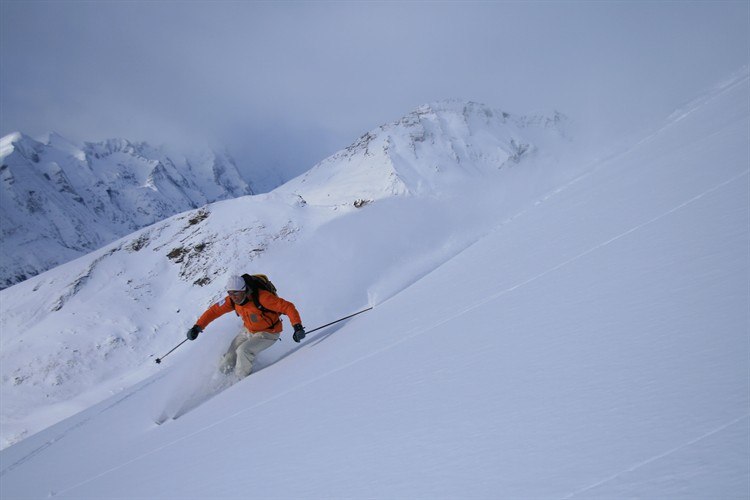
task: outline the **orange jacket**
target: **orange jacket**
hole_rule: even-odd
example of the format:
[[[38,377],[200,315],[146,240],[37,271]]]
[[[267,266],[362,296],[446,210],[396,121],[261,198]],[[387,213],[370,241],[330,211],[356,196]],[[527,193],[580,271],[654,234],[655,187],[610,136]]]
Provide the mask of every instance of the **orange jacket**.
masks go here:
[[[244,325],[250,333],[263,332],[280,333],[283,327],[279,314],[284,314],[289,317],[292,325],[301,324],[301,318],[294,304],[283,299],[265,290],[259,290],[258,298],[261,305],[270,311],[263,312],[255,306],[253,301],[249,296],[245,303],[241,305],[233,303],[229,296],[209,307],[196,322],[203,330],[215,319],[229,312],[234,311],[242,318]]]

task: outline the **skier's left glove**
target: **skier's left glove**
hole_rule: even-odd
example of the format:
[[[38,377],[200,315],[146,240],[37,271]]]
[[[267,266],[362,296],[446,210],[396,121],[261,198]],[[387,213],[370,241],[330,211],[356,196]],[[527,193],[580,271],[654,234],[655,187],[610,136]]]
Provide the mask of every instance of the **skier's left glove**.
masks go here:
[[[298,343],[306,336],[306,333],[304,327],[300,324],[296,324],[292,326],[294,327],[294,329],[293,340]]]

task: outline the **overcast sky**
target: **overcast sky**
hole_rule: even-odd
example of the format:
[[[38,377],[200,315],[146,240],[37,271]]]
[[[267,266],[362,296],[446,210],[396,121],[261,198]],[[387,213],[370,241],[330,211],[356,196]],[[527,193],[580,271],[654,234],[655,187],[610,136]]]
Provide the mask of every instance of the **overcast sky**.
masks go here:
[[[36,137],[53,130],[74,141],[92,141],[112,137],[176,144],[204,138],[229,146],[239,163],[273,165],[288,175],[299,173],[347,145],[368,130],[397,119],[422,104],[448,98],[472,100],[515,113],[556,109],[606,135],[625,133],[661,117],[749,63],[749,1],[686,1],[394,2],[345,2],[144,1],[16,1],[0,0],[0,134],[20,131]]]

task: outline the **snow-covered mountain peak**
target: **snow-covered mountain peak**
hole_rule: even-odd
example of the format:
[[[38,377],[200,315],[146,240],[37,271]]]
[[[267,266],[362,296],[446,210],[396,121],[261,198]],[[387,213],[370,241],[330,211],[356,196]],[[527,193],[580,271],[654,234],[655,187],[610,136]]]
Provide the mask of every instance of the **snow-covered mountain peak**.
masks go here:
[[[242,178],[232,158],[226,154],[208,151],[187,155],[167,154],[163,149],[119,138],[77,145],[56,133],[49,133],[44,143],[20,133],[14,133],[0,139],[2,196],[0,202],[4,258],[0,266],[0,287],[6,287],[93,250],[124,235],[173,215],[216,201],[252,194],[251,185]]]
[[[0,159],[5,165],[5,160],[14,153],[29,159],[33,160],[43,148],[45,146],[41,143],[20,132],[15,132],[0,138]]]
[[[78,160],[84,162],[86,161],[86,153],[84,149],[70,140],[55,132],[49,132],[43,142],[46,146],[65,153]]]
[[[97,158],[102,158],[119,152],[131,155],[141,155],[141,150],[142,144],[140,145],[133,143],[126,139],[118,138],[113,138],[100,142],[88,142],[84,143],[84,149],[87,155]]]
[[[496,178],[502,168],[533,159],[541,155],[548,159],[554,156],[566,139],[564,131],[565,116],[556,112],[551,115],[517,116],[475,102],[452,99],[422,105],[396,121],[383,125],[364,134],[348,147],[325,159],[308,172],[288,183],[280,189],[297,193],[307,201],[316,204],[337,206],[364,203],[396,195],[438,195],[451,190],[456,183],[486,182],[488,178]]]
[[[400,120],[384,126],[383,129],[394,129],[398,127],[411,128],[421,128],[434,135],[438,132],[454,137],[470,136],[475,133],[488,132],[499,132],[502,127],[521,130],[527,128],[552,129],[554,133],[560,136],[565,136],[565,126],[568,118],[558,111],[544,112],[522,115],[517,115],[476,102],[457,99],[446,99],[425,104],[418,107]]]

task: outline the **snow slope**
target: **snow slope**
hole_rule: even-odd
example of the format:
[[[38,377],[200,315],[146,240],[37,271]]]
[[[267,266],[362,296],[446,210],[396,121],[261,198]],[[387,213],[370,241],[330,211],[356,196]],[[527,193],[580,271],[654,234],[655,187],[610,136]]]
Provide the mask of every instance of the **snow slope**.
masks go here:
[[[361,271],[370,267],[389,280],[388,288],[401,288],[453,255],[486,230],[487,220],[474,216],[475,206],[456,207],[465,198],[464,184],[493,186],[485,196],[492,199],[487,209],[527,201],[529,195],[514,187],[513,176],[545,178],[530,189],[538,193],[555,185],[555,162],[539,161],[558,144],[560,132],[554,127],[538,127],[532,152],[506,169],[503,163],[486,164],[481,176],[458,167],[472,158],[439,149],[451,141],[472,144],[473,151],[486,151],[500,157],[502,144],[490,134],[528,144],[534,126],[508,128],[503,122],[494,128],[474,127],[433,135],[431,157],[443,163],[443,172],[432,172],[425,179],[448,186],[441,176],[449,176],[454,190],[417,195],[404,192],[394,201],[395,193],[382,189],[392,176],[414,171],[415,160],[372,165],[365,157],[352,164],[350,155],[341,153],[322,163],[321,167],[340,171],[335,179],[305,177],[269,195],[246,197],[209,205],[143,229],[100,250],[2,293],[0,389],[4,403],[1,414],[3,447],[93,404],[127,384],[143,379],[154,367],[149,354],[167,349],[175,332],[184,332],[208,304],[219,296],[227,272],[257,269],[271,275],[281,290],[304,291],[303,303],[311,295],[309,321],[339,312],[343,303],[358,295],[362,304],[374,277]],[[454,102],[429,115],[432,121],[486,117],[490,110],[475,104]],[[410,151],[411,131],[386,128],[371,134],[375,142],[394,141]],[[298,240],[305,256],[282,254]],[[354,180],[366,178],[370,180],[356,191],[360,204],[351,189]],[[356,210],[378,199],[378,209]],[[325,190],[330,195],[316,200],[314,193]],[[366,236],[353,231],[360,226],[367,228]],[[311,299],[323,292],[328,300]],[[401,219],[402,225],[390,227],[394,219]]]
[[[238,327],[234,318],[219,319],[198,340],[175,352],[150,377],[109,399],[0,452],[0,492],[4,498],[643,498],[746,498],[750,483],[748,293],[750,236],[748,77],[746,72],[686,106],[640,142],[537,196],[499,202],[496,185],[480,183],[457,205],[452,198],[392,198],[373,203],[287,239],[252,262],[280,277],[282,291],[299,305],[308,328],[372,303],[374,310],[313,335],[298,346],[287,340],[263,354],[262,369],[179,418],[156,426],[154,419],[179,402],[206,396],[216,357]],[[520,192],[530,193],[534,170],[504,169]],[[174,308],[199,300],[191,288],[164,289]],[[161,331],[164,349],[182,339],[182,329]],[[235,212],[234,201],[215,205],[226,216]],[[188,325],[197,311],[191,311],[177,326]],[[300,205],[300,213],[323,208]]]
[[[233,160],[227,155],[206,150],[188,155],[177,155],[146,144],[117,139],[77,146],[53,132],[43,143],[16,132],[0,139],[0,190],[0,222],[3,258],[0,264],[0,287],[4,288],[98,248],[138,229],[178,213],[216,201],[253,193],[250,185],[241,177]]]

